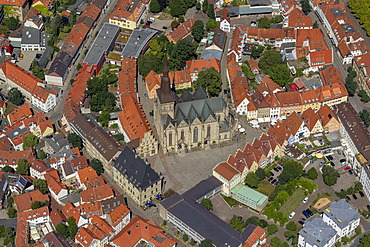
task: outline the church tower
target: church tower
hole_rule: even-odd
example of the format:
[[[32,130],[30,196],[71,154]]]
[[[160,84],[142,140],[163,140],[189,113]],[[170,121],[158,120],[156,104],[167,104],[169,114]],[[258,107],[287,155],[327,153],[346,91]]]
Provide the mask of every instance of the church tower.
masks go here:
[[[175,92],[176,91],[173,91],[170,84],[171,84],[169,73],[168,60],[167,55],[166,53],[164,59],[163,74],[161,78],[161,86],[157,91],[158,100],[157,103],[157,107],[161,116],[162,115],[168,114],[171,118],[174,118],[175,105],[177,100],[177,96]]]

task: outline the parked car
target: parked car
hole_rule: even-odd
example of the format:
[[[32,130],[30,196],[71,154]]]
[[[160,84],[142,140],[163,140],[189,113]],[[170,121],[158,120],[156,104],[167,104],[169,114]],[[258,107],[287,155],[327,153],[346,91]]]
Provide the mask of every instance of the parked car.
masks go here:
[[[301,218],[301,219],[304,223],[306,220],[305,218]]]
[[[291,219],[295,216],[295,212],[293,212],[289,215],[289,219]]]
[[[278,166],[276,167],[280,172],[283,168],[281,166]]]
[[[304,222],[302,221],[298,221],[299,224],[303,226],[304,224]]]
[[[275,185],[274,184],[275,182],[276,184],[277,180],[278,179],[273,179],[271,182],[271,184]]]
[[[270,171],[270,175],[273,177],[275,174],[274,173]]]
[[[345,170],[350,170],[351,168],[352,167],[348,166],[343,169]]]
[[[367,208],[369,212],[370,210],[370,205],[367,205]]]
[[[161,27],[164,29],[168,29],[168,27],[166,26]]]
[[[277,180],[273,183],[272,183],[275,187],[277,185],[279,181]]]
[[[279,169],[276,167],[272,168],[275,170],[273,171],[279,172]]]
[[[363,191],[359,191],[360,196],[363,197],[364,197],[364,195]]]
[[[154,203],[150,201],[149,201],[145,203],[145,206],[148,207],[156,206],[155,203]]]
[[[327,156],[326,156],[329,161],[332,161],[333,159],[334,158],[330,155],[329,155]]]
[[[157,196],[156,194],[156,199],[160,201],[164,199],[164,196],[162,194],[158,194]]]
[[[341,163],[345,163],[346,161],[346,159],[341,159],[340,161]]]
[[[352,196],[354,200],[357,200],[357,197],[354,193]]]
[[[330,165],[334,167],[335,165],[335,163],[331,161],[330,160]]]
[[[306,197],[305,199],[304,197],[303,203],[307,203],[308,199],[308,197]]]
[[[309,213],[305,210],[303,210],[302,213],[307,219],[311,217]]]
[[[19,58],[21,61],[24,57],[24,54],[20,54]]]
[[[268,182],[270,182],[275,178],[272,177],[271,176],[268,180]]]
[[[310,209],[306,209],[306,211],[311,215],[309,216],[313,216],[314,215],[312,211]]]
[[[348,170],[349,174],[352,175],[353,173],[353,171],[352,170]]]
[[[346,198],[349,202],[351,200],[349,196],[346,196]]]

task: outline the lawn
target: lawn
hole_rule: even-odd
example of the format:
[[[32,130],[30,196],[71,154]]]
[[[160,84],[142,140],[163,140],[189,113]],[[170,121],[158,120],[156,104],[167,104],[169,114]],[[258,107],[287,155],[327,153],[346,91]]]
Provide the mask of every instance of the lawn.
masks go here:
[[[279,211],[283,213],[283,215],[287,217],[301,204],[303,200],[306,196],[304,192],[301,188],[298,188],[293,194],[281,207]]]
[[[259,183],[257,190],[256,188],[256,190],[261,193],[267,196],[270,196],[273,191],[274,191],[275,187],[268,182],[269,181],[263,180]]]
[[[230,197],[224,196],[226,195],[221,195],[222,197],[230,207],[237,205],[243,205],[243,204],[234,199]]]

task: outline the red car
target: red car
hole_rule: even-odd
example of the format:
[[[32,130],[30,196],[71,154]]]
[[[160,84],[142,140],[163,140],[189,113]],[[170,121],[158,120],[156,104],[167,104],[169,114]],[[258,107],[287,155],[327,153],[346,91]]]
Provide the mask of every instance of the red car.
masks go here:
[[[352,167],[348,166],[343,169],[345,170],[350,170],[351,168]]]

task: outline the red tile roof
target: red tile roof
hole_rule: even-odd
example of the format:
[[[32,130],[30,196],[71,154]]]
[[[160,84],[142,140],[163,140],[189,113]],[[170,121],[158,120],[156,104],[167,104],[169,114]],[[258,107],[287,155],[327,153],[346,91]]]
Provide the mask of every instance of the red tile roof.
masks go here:
[[[11,165],[15,166],[17,165],[19,160],[22,159],[28,159],[33,156],[31,148],[27,150],[19,151],[0,151],[0,160],[1,164],[5,165]]]
[[[123,94],[135,94],[137,90],[136,89],[136,79],[137,75],[136,68],[136,59],[127,57],[122,60],[122,69],[118,74],[118,92],[120,95]]]
[[[98,187],[94,187],[83,191],[80,193],[81,198],[81,202],[83,203],[99,201],[115,196],[114,195],[112,188],[107,184],[105,184]]]
[[[111,225],[114,227],[118,225],[127,215],[131,213],[129,209],[123,204],[121,204],[112,211],[108,213],[109,219],[110,217]]]
[[[167,37],[170,42],[176,43],[180,40],[184,38],[189,35],[190,35],[192,28],[193,24],[195,23],[195,19],[187,19],[186,21],[182,23],[175,29],[168,34]]]
[[[118,114],[118,118],[120,122],[123,129],[130,140],[134,140],[138,138],[141,140],[146,132],[152,132],[148,121],[140,103],[134,95],[122,95],[121,98],[122,111]]]
[[[290,15],[288,19],[288,27],[293,28],[301,27],[303,28],[308,27],[312,27],[312,21],[310,17],[311,16]]]
[[[0,0],[0,4],[3,5],[18,6],[22,7],[23,6],[29,1],[25,0]]]
[[[44,177],[47,182],[49,189],[52,191],[58,196],[59,193],[63,190],[67,190],[67,186],[60,182],[60,180],[59,176],[55,177],[56,176],[52,176],[49,174],[45,174]]]
[[[152,70],[151,70],[145,78],[145,81],[147,85],[149,92],[153,90],[156,86],[159,86],[160,88],[161,80],[159,74],[158,74]]]
[[[343,84],[344,82],[343,77],[342,77],[340,72],[339,69],[338,69],[332,65],[328,67],[321,71],[320,72],[320,78],[324,85],[335,83]]]
[[[301,116],[303,120],[306,124],[309,130],[312,131],[316,124],[320,119],[318,115],[319,114],[316,114],[312,108],[309,108],[303,112]]]
[[[309,55],[310,59],[310,63],[312,67],[319,66],[321,66],[334,63],[333,62],[333,50],[331,49],[327,49],[329,50],[312,51]]]
[[[149,219],[145,219],[139,216],[137,216],[113,238],[111,240],[115,245],[122,246],[126,246],[128,247],[135,246],[139,241],[144,240],[153,243],[154,246],[159,247],[173,246],[177,244],[178,241],[171,235],[165,232],[165,231],[150,220]]]
[[[32,116],[32,112],[28,104],[26,103],[24,104],[18,108],[9,113],[7,117],[10,125],[12,125]]]
[[[219,164],[214,168],[215,173],[216,172],[227,180],[229,181],[233,179],[234,177],[240,173],[237,169],[229,165],[228,163],[224,162]]]
[[[194,60],[186,61],[186,66],[188,70],[189,68],[190,73],[198,73],[203,70],[205,70],[212,67],[216,69],[216,71],[220,72],[220,60],[214,59],[197,59],[199,60]]]
[[[31,209],[31,206],[33,202],[38,201],[42,202],[49,201],[49,199],[48,195],[43,195],[39,190],[35,190],[24,194],[19,195],[14,197],[14,202],[17,208],[18,212],[19,212],[25,211]]]
[[[319,109],[317,113],[319,115],[322,122],[322,125],[325,126],[334,118],[337,122],[338,121],[337,117],[333,112],[328,105],[325,105]]]
[[[91,167],[88,167],[81,169],[78,171],[77,171],[79,179],[81,184],[85,184],[88,181],[98,177],[98,175],[95,170]]]

